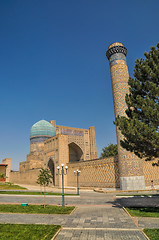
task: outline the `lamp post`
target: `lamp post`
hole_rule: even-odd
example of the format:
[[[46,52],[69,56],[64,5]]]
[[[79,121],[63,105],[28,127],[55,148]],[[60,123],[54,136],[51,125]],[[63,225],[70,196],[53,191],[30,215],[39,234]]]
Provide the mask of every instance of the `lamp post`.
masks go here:
[[[64,175],[67,175],[67,172],[68,166],[65,166],[66,173],[65,171],[64,173],[64,164],[61,164],[61,174],[59,170],[60,170],[60,166],[57,167],[58,171],[58,175],[61,175],[62,177],[62,206],[63,208],[65,204],[64,203]]]
[[[74,171],[75,176],[77,176],[77,195],[79,195],[79,181],[78,177],[79,177],[80,172],[77,168],[77,171]]]

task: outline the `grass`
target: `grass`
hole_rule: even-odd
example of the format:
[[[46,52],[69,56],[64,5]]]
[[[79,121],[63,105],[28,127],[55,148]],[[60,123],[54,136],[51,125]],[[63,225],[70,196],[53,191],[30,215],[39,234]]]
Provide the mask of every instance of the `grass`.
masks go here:
[[[57,232],[60,227],[59,225],[45,225],[23,224],[0,224],[0,239],[3,240],[38,240],[51,240],[53,236]]]
[[[27,189],[18,185],[15,185],[12,183],[7,182],[9,183],[0,183],[0,190],[14,190],[25,189]]]
[[[158,240],[159,238],[159,229],[144,229],[144,233],[148,236],[150,240]]]
[[[45,209],[43,205],[34,205],[22,206],[18,204],[0,204],[0,212],[7,213],[24,213],[41,214],[70,214],[75,207],[73,206],[68,207],[55,206],[47,205],[46,204]]]
[[[32,192],[26,191],[6,191],[0,190],[0,194],[10,194],[25,195],[43,195],[44,193],[45,192],[34,192],[30,191]],[[45,193],[47,195],[63,195],[60,193],[46,192]],[[66,197],[68,195],[74,196],[77,194],[66,194],[65,192]]]
[[[130,208],[126,208],[128,212],[129,212],[131,216],[144,217],[157,217],[155,218],[159,217],[159,208],[157,207],[128,207]]]

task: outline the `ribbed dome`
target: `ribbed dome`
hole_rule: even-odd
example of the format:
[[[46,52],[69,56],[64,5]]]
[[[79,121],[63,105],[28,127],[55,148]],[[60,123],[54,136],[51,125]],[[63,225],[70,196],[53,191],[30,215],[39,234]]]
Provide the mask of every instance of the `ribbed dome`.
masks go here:
[[[51,137],[56,135],[54,126],[50,123],[49,122],[44,120],[41,120],[39,121],[32,126],[30,133],[30,137],[39,136],[46,136]]]

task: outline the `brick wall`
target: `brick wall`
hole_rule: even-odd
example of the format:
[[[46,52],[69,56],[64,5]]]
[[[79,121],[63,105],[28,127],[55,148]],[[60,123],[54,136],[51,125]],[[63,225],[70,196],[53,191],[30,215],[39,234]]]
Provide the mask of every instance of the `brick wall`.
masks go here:
[[[150,161],[144,161],[143,168],[143,170],[145,178],[145,184],[146,186],[150,186],[151,184],[151,180],[153,180],[154,184],[155,185],[159,185],[159,166],[152,166],[152,163],[154,162]],[[157,162],[157,161],[158,160],[154,161]]]
[[[41,169],[31,169],[33,170],[28,170],[24,172],[17,172],[19,171],[15,172],[17,171],[14,172],[14,171],[10,173],[10,182],[11,182],[19,184],[31,184],[35,185],[39,174],[39,170]]]
[[[68,169],[67,182],[68,186],[76,186],[76,176],[74,175],[74,171],[78,170],[77,169],[81,171],[79,178],[79,183],[80,187],[99,187],[112,188],[119,187],[119,179],[118,162],[116,157],[110,157],[108,158],[100,159],[84,161],[82,162],[69,163],[68,165]]]

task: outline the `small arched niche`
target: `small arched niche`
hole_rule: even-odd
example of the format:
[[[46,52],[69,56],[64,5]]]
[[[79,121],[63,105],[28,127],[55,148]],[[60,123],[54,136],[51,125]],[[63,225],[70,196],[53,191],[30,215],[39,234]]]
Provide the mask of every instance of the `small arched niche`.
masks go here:
[[[48,167],[50,170],[53,177],[52,180],[53,185],[55,186],[55,169],[54,162],[51,157],[48,162]]]
[[[83,152],[81,148],[76,144],[73,142],[68,145],[69,147],[69,162],[73,162],[82,160]]]

